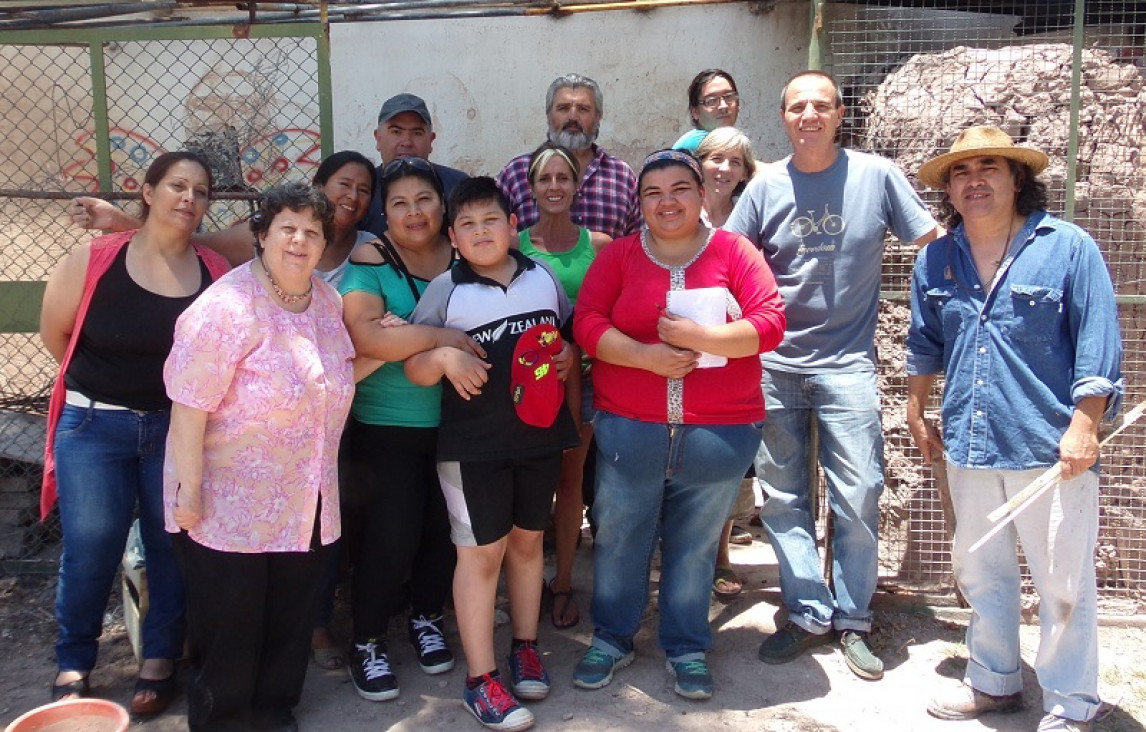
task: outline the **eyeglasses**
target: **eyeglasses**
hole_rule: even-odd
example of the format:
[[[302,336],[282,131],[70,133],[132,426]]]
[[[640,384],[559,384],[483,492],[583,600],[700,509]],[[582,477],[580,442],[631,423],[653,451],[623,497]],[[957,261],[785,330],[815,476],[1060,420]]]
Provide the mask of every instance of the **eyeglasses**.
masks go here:
[[[730,107],[738,104],[740,98],[738,93],[734,92],[730,92],[722,95],[713,95],[704,97],[700,101],[700,105],[707,109],[715,109],[723,102],[725,105]]]

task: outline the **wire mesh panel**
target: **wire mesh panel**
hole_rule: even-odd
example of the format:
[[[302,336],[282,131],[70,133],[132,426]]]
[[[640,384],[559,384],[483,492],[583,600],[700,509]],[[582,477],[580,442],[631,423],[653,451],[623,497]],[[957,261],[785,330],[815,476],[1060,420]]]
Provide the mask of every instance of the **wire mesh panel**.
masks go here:
[[[71,226],[64,215],[68,197],[90,192],[122,199],[138,198],[147,167],[163,151],[198,149],[211,163],[217,194],[203,227],[221,229],[247,213],[258,192],[284,180],[309,179],[321,159],[317,41],[313,35],[249,38],[218,37],[221,33],[181,28],[181,39],[155,40],[98,37],[70,44],[0,43],[0,564],[12,571],[30,570],[52,554],[43,550],[53,537],[52,523],[39,524],[38,507],[46,403],[57,365],[41,347],[35,324],[44,281],[64,253],[95,234]],[[127,199],[121,203],[134,213],[138,204]],[[101,170],[101,154],[107,150],[107,162]],[[110,179],[110,187],[101,187],[100,179]]]
[[[1051,213],[1073,218],[1098,240],[1120,296],[1128,407],[1146,397],[1145,331],[1141,304],[1146,286],[1146,97],[1143,48],[1146,43],[1146,7],[1137,2],[1102,0],[1085,2],[1084,35],[1075,38],[1074,0],[993,1],[917,0],[913,2],[837,3],[826,5],[826,68],[839,79],[849,111],[843,132],[844,144],[892,158],[914,182],[921,162],[947,150],[957,133],[971,124],[992,124],[1050,155],[1051,164],[1041,178],[1048,184]],[[883,289],[890,295],[883,307],[878,338],[888,441],[888,486],[883,505],[881,570],[886,580],[925,585],[950,577],[949,536],[931,471],[922,467],[902,419],[906,398],[902,345],[907,323],[906,295],[915,248],[894,244],[885,261]],[[1146,610],[1146,519],[1143,515],[1142,431],[1129,430],[1104,454],[1100,544],[1096,556],[1104,601],[1113,609]],[[934,206],[940,195],[926,190],[923,197]],[[1079,86],[1073,85],[1078,45]]]

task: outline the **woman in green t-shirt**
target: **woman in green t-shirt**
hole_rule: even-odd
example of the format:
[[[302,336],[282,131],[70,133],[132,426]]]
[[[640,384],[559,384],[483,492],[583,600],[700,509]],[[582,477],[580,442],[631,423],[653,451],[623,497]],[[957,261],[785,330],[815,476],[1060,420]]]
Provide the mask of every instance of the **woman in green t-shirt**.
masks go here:
[[[539,221],[533,226],[519,233],[519,248],[526,255],[544,262],[554,271],[574,306],[585,273],[599,249],[610,241],[606,235],[589,231],[573,222],[570,213],[581,176],[580,167],[575,157],[566,148],[547,142],[530,155],[529,180],[539,213]],[[584,370],[582,382],[583,399],[569,401],[576,419],[580,412],[581,446],[565,451],[561,478],[556,495],[554,518],[556,549],[556,574],[549,584],[554,600],[551,620],[556,628],[570,628],[580,621],[579,610],[572,596],[572,569],[583,518],[582,481],[584,464],[592,432],[590,420],[591,407],[584,406],[592,394],[588,370]]]

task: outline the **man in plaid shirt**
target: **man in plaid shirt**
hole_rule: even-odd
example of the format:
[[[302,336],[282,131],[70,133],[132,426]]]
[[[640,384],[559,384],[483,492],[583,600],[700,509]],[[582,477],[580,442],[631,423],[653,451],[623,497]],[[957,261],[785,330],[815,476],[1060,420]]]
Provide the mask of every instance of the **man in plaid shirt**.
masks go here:
[[[637,177],[627,163],[607,153],[595,144],[603,111],[603,95],[596,81],[578,74],[568,74],[556,79],[547,90],[546,107],[549,141],[569,149],[577,158],[583,173],[576,198],[571,209],[572,220],[579,226],[616,238],[639,230],[643,225],[637,192]],[[519,230],[523,230],[538,222],[539,214],[528,180],[529,153],[512,159],[499,174],[497,182],[510,201],[517,218]]]

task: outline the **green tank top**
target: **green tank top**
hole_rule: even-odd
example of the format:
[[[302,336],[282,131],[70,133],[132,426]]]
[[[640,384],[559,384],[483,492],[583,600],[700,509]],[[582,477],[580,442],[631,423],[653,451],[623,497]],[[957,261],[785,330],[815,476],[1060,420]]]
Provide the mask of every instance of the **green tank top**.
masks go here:
[[[553,270],[564,289],[571,303],[575,304],[580,287],[587,271],[595,256],[595,251],[592,245],[589,230],[581,227],[579,237],[574,247],[568,251],[556,254],[539,251],[533,246],[529,229],[521,231],[519,235],[519,248],[522,253],[532,258],[545,262]]]

